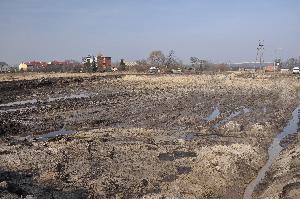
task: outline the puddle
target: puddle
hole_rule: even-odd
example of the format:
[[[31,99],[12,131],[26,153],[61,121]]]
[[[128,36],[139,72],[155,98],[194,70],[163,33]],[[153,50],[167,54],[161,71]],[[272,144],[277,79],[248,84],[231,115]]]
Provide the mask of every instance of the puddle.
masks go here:
[[[247,108],[243,108],[243,111],[245,114],[251,112],[251,109]]]
[[[299,106],[292,112],[292,117],[287,125],[280,134],[277,135],[273,140],[273,141],[268,150],[268,155],[269,157],[267,163],[262,167],[257,176],[247,187],[244,193],[243,199],[251,199],[255,188],[257,187],[264,178],[266,173],[269,169],[274,161],[279,155],[280,153],[287,145],[285,145],[281,146],[281,142],[287,137],[297,133],[298,129],[299,118],[299,114],[300,106]]]
[[[208,121],[212,121],[217,118],[220,114],[219,108],[217,107],[215,107],[213,111],[206,119]]]
[[[68,135],[76,133],[75,131],[67,130],[65,130],[64,128],[58,131],[55,131],[45,134],[37,136],[35,139],[39,141],[47,141],[52,138],[55,138],[61,136]]]
[[[213,126],[213,128],[217,128],[223,125],[235,117],[241,114],[241,111],[237,111],[232,113],[228,116],[228,117],[222,120]]]
[[[4,110],[0,110],[0,113],[17,112],[16,111],[24,112],[22,111],[32,110],[38,108],[36,106],[32,106],[32,107],[21,108],[11,109]]]
[[[58,97],[49,97],[48,100],[44,101],[40,101],[43,102],[51,102],[61,100],[73,99],[88,98],[92,95],[87,93],[82,93],[80,94],[75,94]],[[37,99],[33,99],[31,100],[19,101],[7,103],[5,104],[0,104],[0,107],[10,107],[24,105],[32,104],[32,105],[37,103],[38,101]],[[0,110],[0,113],[12,112],[19,111],[23,111],[31,109],[35,109],[36,107],[34,106],[32,107],[18,108],[14,109]]]
[[[217,128],[223,125],[231,120],[236,117],[243,113],[245,114],[251,112],[251,109],[247,108],[242,108],[244,109],[231,113],[230,115],[219,122],[217,124],[213,125],[213,128]]]
[[[86,93],[81,93],[83,94],[76,94],[78,95],[73,94],[71,95],[59,97],[55,97],[55,98],[51,97],[46,101],[50,102],[57,101],[57,100],[61,100],[64,99],[62,100],[73,99],[88,98],[90,97],[90,95]]]
[[[37,100],[35,99],[31,100],[20,101],[12,102],[4,104],[0,104],[0,107],[9,107],[19,105],[33,104],[37,103]]]

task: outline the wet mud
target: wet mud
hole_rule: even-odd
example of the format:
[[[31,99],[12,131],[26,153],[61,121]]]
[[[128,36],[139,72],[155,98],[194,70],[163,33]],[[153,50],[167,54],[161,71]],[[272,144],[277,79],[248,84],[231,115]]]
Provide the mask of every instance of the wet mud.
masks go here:
[[[0,82],[0,198],[158,198],[243,198],[247,185],[257,177],[260,170],[268,161],[268,149],[274,139],[289,122],[291,114],[298,104],[297,89],[300,85],[300,81],[291,76],[233,73],[223,74],[181,75],[112,75],[48,77],[34,77]],[[297,142],[298,136],[284,136],[279,143],[283,148],[272,164],[251,196],[263,198],[269,184],[282,182],[282,190],[277,193],[283,197],[295,195],[298,185],[295,177],[286,184],[276,178],[276,171],[273,167],[282,168],[280,158],[291,158],[291,168],[297,168],[298,163],[291,153],[297,157]],[[288,179],[295,171],[289,170],[284,178]]]

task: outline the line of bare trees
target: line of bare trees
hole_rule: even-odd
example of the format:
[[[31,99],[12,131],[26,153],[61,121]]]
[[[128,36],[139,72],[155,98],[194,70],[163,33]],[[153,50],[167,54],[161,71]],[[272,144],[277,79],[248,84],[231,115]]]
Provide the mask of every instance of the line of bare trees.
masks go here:
[[[173,69],[177,69],[193,71],[199,72],[208,71],[224,71],[229,70],[229,68],[227,64],[214,64],[209,62],[209,61],[195,57],[191,57],[190,60],[190,64],[185,65],[185,64],[175,56],[175,52],[174,50],[170,50],[167,54],[165,54],[160,50],[151,51],[147,59],[142,59],[137,61],[137,65],[127,68],[129,70],[133,70],[139,72],[143,72],[148,71],[150,67],[155,67],[159,68],[162,72],[169,72],[173,70]]]
[[[160,69],[161,71],[166,72],[170,71],[173,69],[183,68],[184,66],[181,60],[180,60],[175,56],[175,52],[174,50],[170,50],[167,54],[165,54],[160,50],[151,51],[147,59],[145,59],[137,60],[137,65],[135,66],[130,67],[129,70],[133,70],[141,72],[144,71],[148,71],[150,67],[155,67]]]
[[[287,68],[292,69],[294,67],[300,67],[300,56],[297,58],[290,58],[283,62],[282,65],[283,68]]]

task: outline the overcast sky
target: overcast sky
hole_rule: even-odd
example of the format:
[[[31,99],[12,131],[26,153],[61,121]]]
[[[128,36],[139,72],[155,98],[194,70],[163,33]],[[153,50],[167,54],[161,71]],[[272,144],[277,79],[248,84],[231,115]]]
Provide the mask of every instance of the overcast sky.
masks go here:
[[[194,56],[216,62],[232,62],[255,61],[256,53],[256,47],[260,39],[265,41],[265,61],[272,61],[275,56],[276,49],[280,48],[279,52],[283,58],[300,56],[300,0],[294,0],[106,0],[12,0],[0,0],[0,47],[0,61],[5,61],[12,65],[22,61],[41,60],[45,61],[71,59],[80,60],[84,55],[102,53],[112,57],[114,61],[124,58],[128,61],[147,57],[150,51],[158,49],[165,51],[175,50],[176,56],[188,64],[189,57]]]

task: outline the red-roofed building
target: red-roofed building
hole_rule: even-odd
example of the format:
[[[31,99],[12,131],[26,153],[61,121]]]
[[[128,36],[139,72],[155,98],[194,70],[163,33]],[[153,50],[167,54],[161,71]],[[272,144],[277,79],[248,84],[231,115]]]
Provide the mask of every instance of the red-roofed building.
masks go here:
[[[46,67],[47,67],[47,62],[37,61],[31,61],[23,63],[26,64],[28,67],[28,71],[39,71]]]

